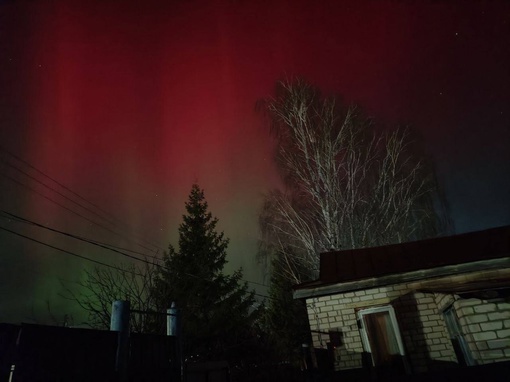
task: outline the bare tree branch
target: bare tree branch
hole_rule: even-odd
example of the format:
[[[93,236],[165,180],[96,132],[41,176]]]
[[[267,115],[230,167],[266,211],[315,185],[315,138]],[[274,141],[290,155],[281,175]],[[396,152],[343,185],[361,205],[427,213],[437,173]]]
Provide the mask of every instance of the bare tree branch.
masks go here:
[[[151,291],[154,285],[157,264],[146,261],[143,270],[133,264],[119,265],[116,269],[96,267],[91,270],[84,270],[85,276],[83,281],[75,282],[71,284],[62,282],[64,289],[63,297],[75,302],[88,313],[90,326],[99,329],[109,329],[110,325],[111,309],[112,302],[116,300],[126,300],[130,302],[132,310],[145,311],[154,311],[155,303]],[[146,332],[151,330],[154,319],[152,315],[132,314],[130,324],[132,332]]]
[[[317,90],[300,80],[279,83],[277,95],[265,103],[271,122],[271,130],[277,140],[276,153],[277,164],[285,183],[286,192],[274,190],[268,194],[260,217],[264,253],[280,257],[284,266],[281,271],[289,279],[295,282],[317,277],[319,268],[319,253],[333,249],[348,249],[388,244],[433,236],[441,233],[442,225],[434,206],[439,193],[432,168],[412,150],[414,143],[409,129],[399,129],[381,134],[376,132],[370,119],[364,118],[356,107],[342,109],[333,98],[322,98]]]

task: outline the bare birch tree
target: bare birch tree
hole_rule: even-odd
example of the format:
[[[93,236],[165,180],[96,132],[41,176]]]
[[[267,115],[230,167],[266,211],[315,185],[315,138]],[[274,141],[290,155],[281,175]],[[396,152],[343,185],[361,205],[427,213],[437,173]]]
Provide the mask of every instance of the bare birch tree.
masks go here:
[[[371,120],[362,116],[356,107],[341,108],[334,98],[323,98],[316,89],[301,80],[279,83],[276,96],[266,101],[265,106],[271,121],[272,132],[276,139],[276,161],[284,181],[285,191],[275,190],[267,195],[260,218],[265,253],[279,257],[285,277],[296,283],[318,276],[319,253],[330,250],[347,249],[381,245],[434,236],[440,232],[441,222],[434,207],[438,189],[433,170],[426,159],[417,155],[409,128],[380,133],[375,130]]]
[[[152,291],[154,287],[157,264],[146,261],[145,267],[138,267],[133,264],[119,265],[116,269],[112,268],[96,267],[91,270],[84,270],[84,279],[71,285],[64,284],[65,292],[63,297],[74,301],[88,313],[88,325],[94,328],[108,330],[110,325],[112,302],[116,300],[129,300],[131,310],[140,311],[154,311],[155,303]],[[135,312],[130,317],[130,327],[132,332],[146,332],[152,330],[156,318],[151,314],[139,314]]]

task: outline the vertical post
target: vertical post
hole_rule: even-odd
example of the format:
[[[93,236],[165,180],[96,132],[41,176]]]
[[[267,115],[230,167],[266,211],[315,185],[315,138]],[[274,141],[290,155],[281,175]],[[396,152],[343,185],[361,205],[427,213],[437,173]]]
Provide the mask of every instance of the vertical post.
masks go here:
[[[179,373],[180,379],[182,382],[184,379],[184,372],[182,358],[180,342],[180,318],[178,310],[175,302],[171,302],[171,307],[167,309],[167,336],[173,336],[174,352],[172,356],[176,358],[170,361],[173,365],[175,363]]]
[[[128,373],[127,374],[128,359],[129,353],[128,349],[129,345],[129,322],[130,310],[129,301],[123,301],[117,300],[112,303],[112,313],[111,317],[110,330],[118,332],[118,341],[116,357],[116,371],[118,374],[120,381],[126,381]]]
[[[167,309],[167,335],[170,336],[178,336],[178,319],[176,306],[175,302],[171,302],[171,308]]]

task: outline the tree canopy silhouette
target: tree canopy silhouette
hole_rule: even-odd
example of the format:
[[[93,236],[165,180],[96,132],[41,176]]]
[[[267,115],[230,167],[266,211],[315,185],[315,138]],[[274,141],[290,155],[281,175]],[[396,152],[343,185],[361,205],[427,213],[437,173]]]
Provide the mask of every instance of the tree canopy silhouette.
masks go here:
[[[190,355],[199,355],[208,359],[225,357],[229,358],[233,354],[239,351],[239,347],[250,333],[252,323],[255,317],[253,306],[255,302],[254,293],[248,291],[247,283],[242,283],[242,268],[229,275],[223,274],[229,240],[215,230],[218,222],[208,210],[208,205],[205,199],[203,190],[196,184],[192,186],[188,201],[184,204],[187,212],[183,217],[183,221],[179,227],[179,247],[177,251],[171,244],[164,256],[164,266],[159,270],[154,289],[160,310],[168,308],[173,301],[181,312],[182,334],[185,346],[184,352]]]
[[[343,107],[335,97],[323,97],[318,90],[301,79],[278,83],[276,96],[265,101],[265,105],[271,124],[271,130],[277,142],[275,150],[277,165],[285,185],[284,190],[273,190],[266,197],[260,218],[264,253],[271,257],[277,256],[285,277],[295,283],[318,277],[319,255],[323,251],[368,247],[432,237],[442,232],[446,218],[435,208],[441,198],[431,162],[419,151],[410,129],[398,129],[382,132],[376,130],[371,119],[364,117],[357,107]]]

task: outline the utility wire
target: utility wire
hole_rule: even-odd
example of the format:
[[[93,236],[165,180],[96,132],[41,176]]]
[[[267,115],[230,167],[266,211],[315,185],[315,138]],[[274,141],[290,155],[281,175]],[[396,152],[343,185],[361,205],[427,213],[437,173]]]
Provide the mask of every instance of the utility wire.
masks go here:
[[[23,218],[19,216],[3,210],[0,210],[0,212],[7,216],[5,218],[11,219],[11,218],[23,223],[33,225],[47,230],[67,236],[106,249],[122,255],[129,258],[149,264],[154,264],[146,260],[126,253],[125,253],[114,248],[108,244],[101,243],[76,235],[66,232],[55,229],[28,219]],[[146,257],[151,258],[155,260],[161,261],[161,259],[155,256],[148,256],[141,253],[140,254]]]
[[[253,284],[269,288],[270,286],[265,284],[253,281],[246,281],[248,282],[252,284]]]
[[[109,213],[56,180],[21,158],[0,146],[0,150],[22,163],[77,197],[94,207],[104,215],[110,217],[110,220],[78,202],[73,200],[55,189],[8,162],[1,159],[2,163],[12,168],[40,184],[80,207],[113,225],[112,220],[125,224]],[[118,249],[126,250],[135,253],[154,259],[162,260],[154,256],[148,256],[142,253],[91,240],[80,236],[57,230],[15,215],[5,211],[1,211],[21,221],[64,235],[107,249],[133,259],[161,267],[159,264],[151,263],[147,261],[120,251]],[[0,173],[1,175],[19,185],[39,195],[70,212],[116,235],[126,238],[125,236],[102,225],[63,205],[25,184],[5,174]],[[248,283],[261,286],[268,287],[268,285],[248,280],[243,280]],[[157,248],[163,249],[155,245],[142,238],[143,241]],[[145,249],[152,251],[152,249],[145,247],[139,243],[133,242]],[[201,279],[200,277],[190,274],[186,275]],[[268,298],[270,297],[256,294],[261,297]],[[40,242],[40,243],[44,245],[50,245]],[[26,237],[31,240],[36,240]],[[115,269],[121,270],[112,266]],[[206,279],[201,280],[208,281]]]
[[[27,236],[0,226],[0,229],[23,238],[37,243],[45,246],[62,252],[67,254],[81,259],[117,270],[124,273],[131,273],[143,277],[143,275],[139,273],[121,269],[112,265],[81,255],[75,253],[58,247],[52,245],[41,241],[37,239]]]
[[[53,191],[97,216],[115,226],[114,220],[127,228],[126,224],[114,216],[69,188],[50,176],[46,174],[21,158],[0,146],[0,150],[18,161],[22,163],[46,178],[50,180],[65,190],[92,206],[103,214],[103,216],[100,215],[88,208],[64,195],[50,186],[32,176],[10,163],[3,161],[2,162],[20,172]],[[141,240],[148,244],[161,250],[163,250],[162,248],[146,240],[142,236],[137,235]],[[107,215],[110,219],[103,217]]]
[[[42,228],[66,235],[77,239],[85,241],[92,244],[99,244],[108,247],[107,249],[113,248],[115,249],[124,251],[140,255],[146,258],[152,258],[157,260],[161,260],[161,258],[157,256],[148,255],[145,253],[137,251],[96,240],[73,234],[55,229],[33,221],[29,219],[21,217],[17,215],[4,210],[0,209],[0,213],[8,216],[4,216],[4,218],[26,224],[38,226]]]
[[[17,171],[29,178],[40,184],[44,187],[52,191],[74,204],[80,207],[94,215],[104,220],[110,224],[115,225],[112,220],[106,218],[102,215],[96,212],[80,203],[70,198],[69,197],[41,181],[35,177],[22,170],[14,165],[4,160],[0,160],[1,163],[12,168]]]
[[[17,156],[4,148],[0,146],[0,150],[19,161],[38,173],[49,179],[61,187],[74,195],[84,201],[88,203],[94,207],[98,210],[111,217],[115,219],[115,218],[105,211],[98,206],[83,197],[64,185],[56,180],[35,167],[28,162]]]
[[[57,205],[62,208],[79,217],[93,224],[106,230],[107,231],[112,233],[138,245],[143,248],[149,251],[153,251],[153,249],[147,247],[128,238],[124,235],[109,228],[105,226],[100,223],[96,222],[81,214],[67,207],[53,199],[31,187],[15,179],[10,176],[0,172],[0,175],[21,186],[35,193]]]
[[[88,239],[72,234],[58,230],[52,228],[21,217],[1,209],[0,212],[8,216],[3,216],[6,218],[11,218],[24,223],[32,225],[54,232],[101,247],[135,260],[151,265],[153,265],[159,268],[163,268],[164,266],[160,264],[151,262],[119,251],[100,244]],[[34,239],[6,229],[1,227],[0,228],[17,235],[39,243],[65,252],[66,251]],[[80,255],[74,254],[76,256],[99,264],[108,266],[114,269],[121,270],[120,268],[96,261]],[[212,282],[212,281],[193,274],[187,273],[185,271],[184,275],[208,282]],[[268,287],[267,285],[253,281],[247,280],[242,280],[248,283]],[[270,299],[270,297],[256,293],[254,295]],[[160,261],[162,260],[156,257],[151,257]],[[138,273],[134,273],[140,276],[143,276]]]

